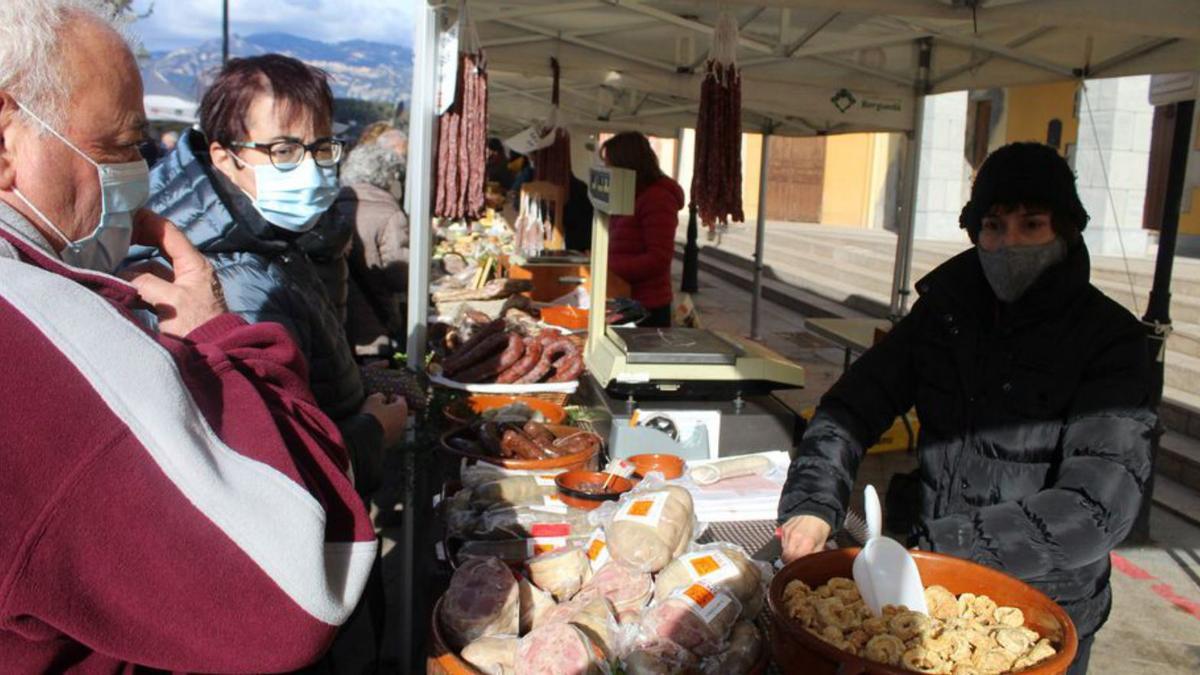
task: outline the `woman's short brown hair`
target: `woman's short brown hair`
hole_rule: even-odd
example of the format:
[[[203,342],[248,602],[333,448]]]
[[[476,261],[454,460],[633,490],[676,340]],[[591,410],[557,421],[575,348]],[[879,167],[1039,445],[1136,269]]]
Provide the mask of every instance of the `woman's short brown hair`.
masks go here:
[[[619,133],[608,140],[601,146],[601,157],[609,166],[636,171],[637,176],[636,188],[639,193],[646,187],[652,184],[665,176],[659,165],[657,156],[645,135],[639,132],[628,131]]]
[[[204,94],[198,112],[201,129],[209,141],[228,147],[233,142],[247,140],[246,116],[254,98],[263,93],[269,94],[277,100],[283,113],[292,121],[310,116],[317,127],[332,125],[333,114],[333,95],[325,72],[293,58],[279,54],[268,54],[254,57],[230,59]]]

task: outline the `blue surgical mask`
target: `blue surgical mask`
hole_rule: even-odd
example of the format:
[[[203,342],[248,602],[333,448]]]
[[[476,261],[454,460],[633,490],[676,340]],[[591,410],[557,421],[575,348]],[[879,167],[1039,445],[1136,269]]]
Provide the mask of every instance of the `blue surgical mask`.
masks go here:
[[[264,219],[273,225],[292,232],[305,232],[311,229],[320,217],[333,203],[339,190],[336,167],[320,167],[313,158],[309,157],[289,171],[282,171],[271,164],[253,165],[257,195],[253,200],[254,207]]]
[[[126,163],[105,164],[97,163],[65,137],[42,120],[34,113],[18,103],[21,109],[67,146],[97,168],[101,191],[102,210],[98,226],[83,238],[72,241],[39,209],[16,186],[13,193],[22,201],[66,244],[60,253],[61,260],[72,266],[112,274],[126,256],[131,243],[134,213],[147,203],[149,195],[149,169],[144,159]]]

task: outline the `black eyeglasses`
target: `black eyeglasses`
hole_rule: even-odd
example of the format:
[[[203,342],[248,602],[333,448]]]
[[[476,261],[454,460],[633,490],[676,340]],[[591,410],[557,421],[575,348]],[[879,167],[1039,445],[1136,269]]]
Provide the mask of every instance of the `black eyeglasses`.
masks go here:
[[[321,138],[307,145],[295,140],[279,140],[266,143],[252,142],[234,142],[230,144],[234,147],[258,150],[266,153],[272,165],[282,171],[289,171],[299,166],[303,161],[307,153],[311,153],[317,165],[326,168],[336,167],[343,156],[344,142],[333,138]]]

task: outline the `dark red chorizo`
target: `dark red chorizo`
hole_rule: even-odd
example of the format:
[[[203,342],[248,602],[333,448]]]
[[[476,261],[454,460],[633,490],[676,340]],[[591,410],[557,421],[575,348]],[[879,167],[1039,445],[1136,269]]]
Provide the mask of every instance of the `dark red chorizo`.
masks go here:
[[[477,330],[475,335],[445,360],[442,368],[448,377],[481,360],[500,348],[507,343],[507,338],[502,332],[505,325],[502,321],[489,323]]]

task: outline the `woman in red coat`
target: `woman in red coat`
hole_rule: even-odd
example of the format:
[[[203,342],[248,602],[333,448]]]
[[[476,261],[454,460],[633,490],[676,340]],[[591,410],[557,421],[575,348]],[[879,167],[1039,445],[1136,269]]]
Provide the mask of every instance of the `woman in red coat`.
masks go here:
[[[631,296],[645,307],[650,314],[640,325],[649,327],[669,327],[671,323],[671,307],[672,297],[671,266],[674,255],[675,233],[678,223],[678,213],[684,206],[683,188],[659,169],[658,159],[645,136],[637,132],[621,132],[605,142],[601,150],[602,157],[608,166],[633,170],[637,175],[635,211],[631,216],[614,217],[610,222],[609,271],[631,284]]]

